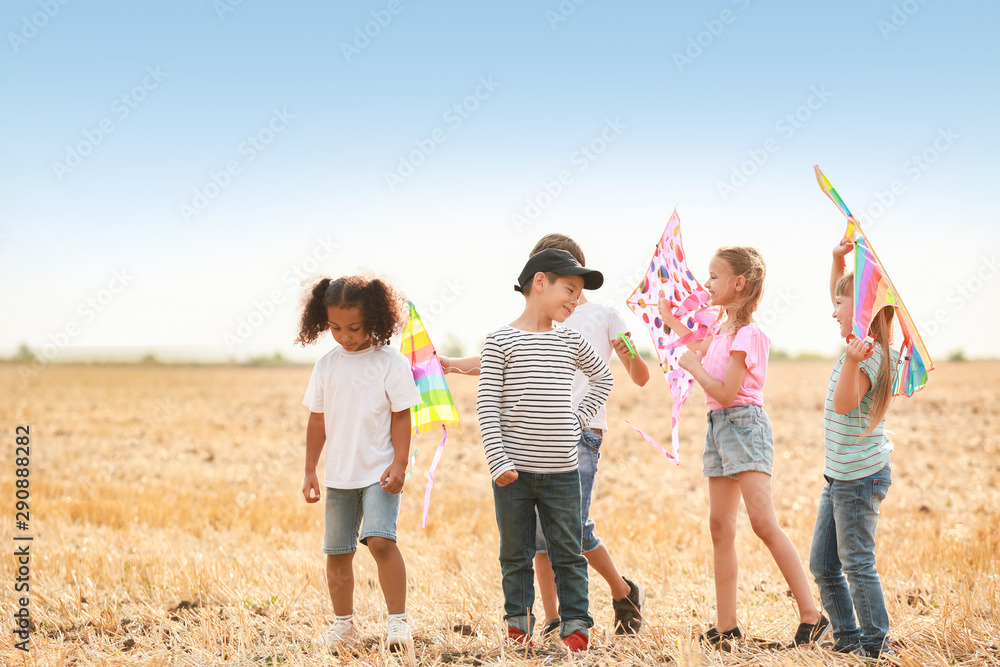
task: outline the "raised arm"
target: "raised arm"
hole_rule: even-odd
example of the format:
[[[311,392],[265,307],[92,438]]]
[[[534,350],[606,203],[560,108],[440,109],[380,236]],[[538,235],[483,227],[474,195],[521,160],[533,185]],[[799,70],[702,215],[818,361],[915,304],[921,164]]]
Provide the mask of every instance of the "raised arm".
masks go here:
[[[836,286],[838,281],[846,273],[846,256],[854,247],[854,243],[847,238],[843,238],[833,250],[833,256],[830,283],[830,292],[831,300],[836,306]]]
[[[845,415],[859,407],[865,395],[871,387],[871,381],[869,377],[861,368],[861,363],[872,356],[874,352],[865,341],[857,338],[847,344],[844,360],[833,393],[833,408],[836,413]]]

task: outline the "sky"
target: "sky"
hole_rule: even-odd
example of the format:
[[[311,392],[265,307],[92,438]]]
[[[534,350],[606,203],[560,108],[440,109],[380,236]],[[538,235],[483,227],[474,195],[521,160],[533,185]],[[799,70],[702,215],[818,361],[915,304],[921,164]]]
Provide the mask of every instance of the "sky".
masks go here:
[[[307,349],[294,346],[302,292],[319,277],[369,273],[387,279],[417,305],[434,342],[476,352],[487,332],[518,317],[524,301],[511,287],[537,238],[554,230],[575,237],[607,282],[589,298],[621,308],[643,348],[652,349],[640,321],[624,308],[676,206],[692,271],[703,280],[713,251],[721,245],[756,245],[767,260],[768,278],[758,318],[777,350],[834,354],[841,344],[827,293],[831,251],[845,230],[844,217],[819,189],[812,168],[818,163],[862,223],[935,358],[960,350],[973,357],[1000,357],[1000,234],[995,185],[1000,89],[1000,7],[997,3],[865,0],[830,3],[556,1],[487,3],[386,0],[344,3],[184,0],[168,3],[11,1],[0,7],[0,121],[0,356],[26,343],[52,362],[112,351],[182,358],[243,360],[276,352],[307,363],[333,347],[329,336]]]

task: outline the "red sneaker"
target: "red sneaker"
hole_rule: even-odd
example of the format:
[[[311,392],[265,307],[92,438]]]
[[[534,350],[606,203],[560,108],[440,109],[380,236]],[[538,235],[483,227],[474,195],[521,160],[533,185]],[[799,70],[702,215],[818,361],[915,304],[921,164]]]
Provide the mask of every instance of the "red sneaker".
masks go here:
[[[562,641],[570,652],[578,652],[587,650],[589,643],[589,637],[580,631],[576,631],[571,634],[563,638]]]
[[[507,636],[509,641],[519,644],[533,647],[534,643],[530,636],[518,628],[511,626],[507,626]]]

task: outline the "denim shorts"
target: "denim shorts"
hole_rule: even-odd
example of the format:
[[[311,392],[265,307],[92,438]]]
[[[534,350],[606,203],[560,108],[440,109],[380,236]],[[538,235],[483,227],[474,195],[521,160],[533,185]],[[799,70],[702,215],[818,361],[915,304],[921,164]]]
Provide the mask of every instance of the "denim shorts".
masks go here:
[[[368,487],[353,489],[344,489],[326,488],[325,527],[323,553],[336,555],[356,552],[360,526],[360,543],[367,545],[367,538],[374,536],[396,541],[396,526],[399,510],[401,493],[392,495],[386,491],[377,482]]]
[[[584,428],[578,447],[578,456],[581,487],[582,545],[584,554],[601,546],[601,539],[595,535],[595,523],[589,516],[593,494],[596,484],[596,477],[601,446],[603,439],[603,431],[599,429]],[[547,547],[544,535],[536,513],[536,552],[547,552]]]
[[[708,412],[708,427],[703,458],[703,477],[717,477],[726,476],[735,479],[739,472],[758,471],[771,475],[773,470],[774,445],[772,425],[764,409],[756,405],[737,405]]]

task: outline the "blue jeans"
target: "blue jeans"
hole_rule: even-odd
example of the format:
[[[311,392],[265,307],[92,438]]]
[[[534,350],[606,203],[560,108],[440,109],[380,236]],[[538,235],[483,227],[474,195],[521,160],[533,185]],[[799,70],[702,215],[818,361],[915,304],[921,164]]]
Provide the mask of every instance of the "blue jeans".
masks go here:
[[[881,583],[876,569],[875,538],[880,506],[891,484],[891,466],[887,463],[880,471],[863,478],[847,481],[836,480],[829,477],[821,495],[810,554],[810,569],[819,588],[823,605],[831,621],[834,639],[834,650],[849,652],[861,646],[872,655],[879,655],[889,642],[889,622]]]
[[[500,559],[505,607],[504,617],[508,624],[530,635],[533,631],[534,617],[531,613],[534,597],[535,511],[548,538],[548,554],[554,572],[561,620],[560,636],[564,637],[578,630],[587,635],[594,622],[589,613],[587,560],[582,554],[581,497],[579,472],[541,474],[518,471],[518,479],[502,488],[493,483],[496,516],[500,539]]]
[[[582,437],[578,445],[578,455],[581,491],[582,543],[583,553],[589,552],[601,545],[601,540],[595,534],[595,523],[589,516],[600,454],[600,449],[603,439],[603,431],[596,429],[585,428],[582,433]],[[536,521],[536,552],[547,552],[547,546],[540,521]]]

